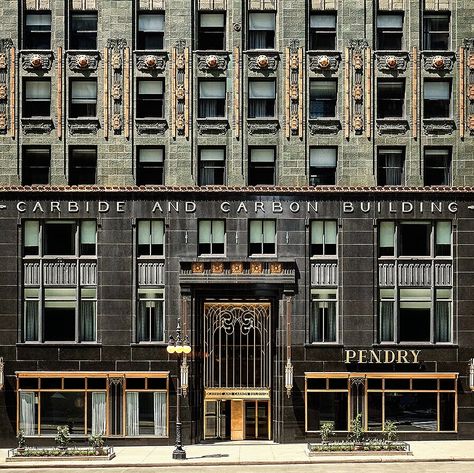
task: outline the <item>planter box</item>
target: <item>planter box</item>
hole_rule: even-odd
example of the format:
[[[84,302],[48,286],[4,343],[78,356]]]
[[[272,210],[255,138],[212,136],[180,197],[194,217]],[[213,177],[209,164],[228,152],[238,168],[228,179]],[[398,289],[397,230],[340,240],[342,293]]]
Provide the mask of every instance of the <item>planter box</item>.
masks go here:
[[[413,455],[412,451],[399,451],[377,450],[368,451],[366,450],[340,451],[311,451],[307,448],[305,448],[305,452],[308,457],[334,456],[342,455],[345,456],[406,456]]]
[[[16,448],[8,451],[8,457],[6,458],[6,462],[33,462],[40,461],[38,462],[55,461],[69,461],[73,460],[82,461],[104,461],[112,460],[116,456],[113,447],[107,447],[103,449],[105,453],[101,455],[84,455],[83,451],[87,449],[78,449],[77,454],[44,455],[45,456],[27,455],[19,455]],[[33,448],[29,447],[26,449],[32,451],[39,450],[55,450],[53,449]],[[73,450],[72,448],[69,452]]]

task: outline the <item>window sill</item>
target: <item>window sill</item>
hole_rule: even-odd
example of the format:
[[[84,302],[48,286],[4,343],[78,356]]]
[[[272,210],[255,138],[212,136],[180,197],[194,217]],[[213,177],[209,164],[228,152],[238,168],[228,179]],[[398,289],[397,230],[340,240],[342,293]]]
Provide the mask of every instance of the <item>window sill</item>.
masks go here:
[[[423,127],[425,134],[430,135],[439,135],[452,134],[456,127],[455,122],[453,118],[423,118]]]
[[[69,118],[68,123],[69,131],[71,135],[84,134],[97,134],[100,127],[99,119],[95,117],[78,117],[76,118]]]
[[[342,342],[315,342],[313,343],[306,343],[304,344],[304,348],[340,348],[345,346]]]
[[[166,348],[168,345],[168,343],[164,341],[157,341],[155,342],[134,342],[130,344],[130,346],[135,348],[138,347],[161,347]]]
[[[52,119],[49,117],[29,117],[27,118],[22,118],[21,120],[22,130],[24,134],[50,134],[54,127]]]
[[[398,117],[396,118],[377,118],[376,122],[378,133],[379,135],[388,134],[405,135],[409,129],[409,124],[407,119],[402,117]]]
[[[278,119],[274,117],[258,117],[256,118],[247,118],[248,133],[251,135],[260,134],[271,134],[276,135],[280,128],[280,124]]]
[[[425,348],[429,347],[431,349],[444,349],[448,348],[451,349],[455,349],[459,348],[459,344],[455,343],[442,343],[420,342],[397,342],[399,343],[391,342],[385,342],[381,343],[373,344],[372,347],[381,349],[388,348],[398,348],[398,349],[406,347],[408,348],[421,347]]]
[[[338,134],[342,128],[341,123],[339,119],[335,117],[320,117],[318,118],[309,118],[308,122],[310,133],[311,135],[322,134]]]
[[[210,134],[215,135],[225,135],[230,128],[228,120],[226,117],[211,117],[207,118],[197,118],[197,126],[199,134],[202,135]]]
[[[148,118],[135,118],[136,129],[139,135],[154,134],[159,134],[163,135],[168,128],[168,124],[165,118]]]
[[[51,348],[56,347],[72,347],[70,346],[79,347],[84,347],[95,348],[93,347],[99,348],[103,346],[101,342],[70,342],[64,341],[66,342],[20,342],[16,343],[16,346],[23,347],[44,347],[46,346]]]

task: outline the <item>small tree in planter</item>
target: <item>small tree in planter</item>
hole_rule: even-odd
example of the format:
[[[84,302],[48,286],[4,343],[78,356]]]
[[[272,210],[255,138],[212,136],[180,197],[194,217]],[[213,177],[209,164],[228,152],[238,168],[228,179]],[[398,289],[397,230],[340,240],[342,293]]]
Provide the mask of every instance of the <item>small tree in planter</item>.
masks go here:
[[[396,424],[392,421],[386,421],[384,424],[384,431],[387,443],[388,442],[393,442],[397,440],[398,434],[397,428]]]
[[[71,439],[70,436],[69,428],[66,424],[65,426],[57,426],[57,434],[55,438],[56,444],[57,444],[59,449],[62,450],[66,450],[69,444]]]
[[[334,436],[334,423],[332,422],[324,422],[321,424],[320,431],[320,435],[322,443],[324,444],[328,443],[330,437]]]
[[[105,441],[102,435],[103,434],[93,434],[89,436],[89,445],[93,448],[95,449],[96,455],[104,455],[104,447]]]
[[[21,429],[20,428],[16,437],[17,441],[17,450],[19,453],[23,453],[25,449],[26,445],[26,440],[24,435],[24,431]]]
[[[358,413],[354,419],[352,419],[351,424],[351,432],[350,437],[352,441],[356,444],[361,444],[363,440],[364,433],[365,433],[362,422],[362,414]]]

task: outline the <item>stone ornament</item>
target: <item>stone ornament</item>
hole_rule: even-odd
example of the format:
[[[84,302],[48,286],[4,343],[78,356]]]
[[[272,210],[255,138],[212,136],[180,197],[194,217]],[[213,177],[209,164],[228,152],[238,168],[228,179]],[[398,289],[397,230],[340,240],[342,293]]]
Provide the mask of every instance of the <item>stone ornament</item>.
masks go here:
[[[361,84],[356,84],[353,89],[353,94],[354,100],[356,100],[358,102],[362,101],[363,97],[363,88]]]
[[[99,121],[96,119],[69,119],[68,124],[69,130],[71,135],[84,134],[97,134],[99,127]]]
[[[6,114],[4,113],[0,113],[0,130],[5,130],[7,127],[7,121]]]
[[[121,69],[122,65],[121,53],[115,52],[112,55],[111,61],[111,65],[114,70],[118,70]]]
[[[180,113],[182,114],[178,114],[176,118],[176,126],[178,130],[184,130],[185,126],[185,119],[184,114]]]
[[[209,55],[208,57],[207,55],[206,62],[207,66],[212,69],[216,68],[218,64],[218,60],[217,56],[213,55]]]
[[[335,72],[338,70],[340,61],[340,53],[333,53],[335,54],[314,55],[310,56],[309,65],[310,70],[314,72],[324,72],[328,71],[331,72]]]
[[[176,89],[176,97],[180,100],[186,99],[185,98],[185,89],[184,85],[179,85]]]
[[[200,262],[195,262],[191,264],[191,269],[193,273],[203,273],[204,271],[204,264]]]
[[[378,55],[376,56],[377,66],[378,70],[383,72],[404,71],[406,70],[408,62],[408,53],[400,53],[402,54]]]
[[[473,133],[474,135],[474,115],[470,115],[468,118],[468,127],[472,135]]]
[[[176,62],[176,66],[178,70],[184,70],[186,65],[186,62],[184,54],[179,54],[177,57]]]
[[[474,54],[470,54],[468,60],[468,66],[470,70],[474,70]]]
[[[78,67],[82,69],[85,69],[89,67],[89,58],[85,55],[81,55],[76,58],[77,63]]]
[[[249,68],[252,71],[260,72],[264,70],[268,70],[275,71],[278,65],[278,58],[279,60],[278,54],[259,54],[255,56],[249,56],[248,62]]]
[[[290,127],[292,131],[297,131],[299,128],[299,119],[298,115],[293,114],[291,117],[290,122]]]
[[[239,23],[233,23],[233,27],[234,31],[239,32],[241,31],[241,24]]]
[[[137,119],[135,122],[138,135],[155,134],[163,135],[166,131],[168,127],[167,122],[164,120],[142,119]]]
[[[31,66],[36,69],[41,68],[43,64],[43,61],[40,55],[36,54],[31,57],[30,62]]]
[[[248,122],[248,132],[250,135],[261,134],[272,134],[274,135],[278,133],[279,127],[279,122],[268,122],[270,123],[260,122],[252,123]]]
[[[142,54],[136,56],[136,65],[139,70],[143,72],[147,72],[156,71],[161,72],[165,69],[167,57],[166,54],[159,55],[157,54]]]
[[[299,89],[297,84],[291,84],[290,89],[290,96],[292,100],[298,100],[299,96]]]
[[[292,54],[290,60],[290,68],[295,71],[299,69],[299,59],[297,54]]]
[[[377,120],[377,130],[379,135],[389,134],[402,135],[406,134],[409,129],[408,120],[386,119],[381,120]]]
[[[332,135],[337,135],[341,128],[341,124],[339,120],[335,119],[318,119],[309,121],[309,130],[311,135],[325,134]]]
[[[7,67],[7,58],[5,53],[0,53],[0,70],[5,70]]]
[[[212,122],[206,121],[204,122],[198,122],[198,131],[200,135],[208,134],[212,134],[225,135],[229,128],[227,121],[223,122]]]
[[[120,114],[114,114],[112,120],[112,126],[114,131],[118,131],[121,130],[122,124],[122,122]]]
[[[24,134],[48,134],[52,131],[53,127],[52,121],[49,119],[22,119],[22,129]]]
[[[256,62],[258,66],[259,67],[263,69],[268,67],[269,65],[269,60],[267,56],[265,55],[260,55],[259,57],[258,55]]]
[[[224,272],[224,264],[221,262],[213,262],[211,265],[211,272],[216,274],[220,274]]]
[[[22,68],[25,70],[30,72],[35,71],[46,71],[51,69],[52,63],[53,58],[51,53],[43,54],[37,53],[32,54],[27,54],[22,57]]]
[[[356,70],[362,70],[363,66],[363,59],[361,54],[357,53],[353,55],[353,65]]]
[[[434,72],[445,71],[450,71],[453,69],[455,57],[453,53],[448,53],[444,54],[435,54],[437,55],[429,54],[424,55],[424,70]]]
[[[445,62],[443,57],[441,56],[435,56],[433,59],[432,63],[434,68],[439,69],[444,69],[445,65]]]
[[[353,124],[355,132],[356,131],[362,131],[363,127],[363,121],[362,116],[358,115],[357,114],[354,118]]]
[[[68,64],[70,70],[76,72],[89,71],[93,71],[97,70],[99,59],[99,53],[93,53],[91,54],[76,54],[68,56]]]
[[[321,69],[328,69],[330,66],[330,61],[328,57],[329,56],[323,55],[318,58],[318,64]]]
[[[213,54],[211,55],[198,55],[197,57],[198,65],[198,69],[203,72],[208,71],[225,71],[228,66],[228,59],[227,54]]]
[[[263,270],[263,264],[260,262],[251,262],[250,265],[250,273],[253,274],[261,274]]]
[[[470,84],[468,90],[468,97],[470,101],[474,101],[474,84]]]
[[[235,263],[231,263],[231,273],[234,274],[239,274],[243,273],[243,263],[239,262],[233,262]]]
[[[448,134],[452,134],[455,128],[455,124],[453,120],[449,119],[435,119],[431,120],[424,120],[423,125],[424,130],[426,134],[441,135]]]
[[[7,99],[7,85],[4,83],[0,83],[0,100],[3,100]]]
[[[396,69],[397,67],[397,61],[396,57],[392,56],[388,56],[385,61],[389,69]]]
[[[117,101],[121,99],[122,95],[122,88],[120,83],[114,83],[112,87],[111,96],[112,94],[113,99]]]

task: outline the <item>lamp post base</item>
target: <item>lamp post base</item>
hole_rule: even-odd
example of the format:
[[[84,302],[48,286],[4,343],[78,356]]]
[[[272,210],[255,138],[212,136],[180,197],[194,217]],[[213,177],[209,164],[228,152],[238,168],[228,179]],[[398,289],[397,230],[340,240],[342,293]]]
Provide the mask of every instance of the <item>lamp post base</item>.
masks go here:
[[[172,456],[172,458],[178,460],[185,460],[186,458],[186,452],[182,447],[178,447],[173,451]]]

